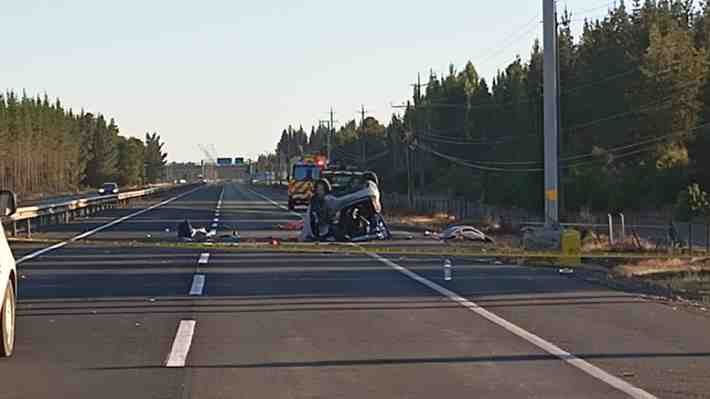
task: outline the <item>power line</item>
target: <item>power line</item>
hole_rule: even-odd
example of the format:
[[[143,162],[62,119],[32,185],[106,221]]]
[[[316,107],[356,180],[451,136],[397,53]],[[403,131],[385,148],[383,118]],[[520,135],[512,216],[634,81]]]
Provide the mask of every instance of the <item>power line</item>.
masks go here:
[[[361,158],[359,154],[348,152],[343,149],[339,147],[335,147],[331,150],[336,154],[334,155],[347,159],[345,160],[353,161],[353,162],[357,161]]]
[[[526,38],[526,35],[535,30],[540,28],[537,26],[532,26],[531,28],[527,29],[519,34],[516,39],[504,46],[502,46],[496,51],[489,56],[478,62],[479,65],[484,65],[490,61],[497,60],[502,53],[507,50],[513,45],[517,43],[520,39]]]
[[[487,55],[492,52],[495,53],[499,51],[501,47],[505,45],[505,44],[510,45],[509,40],[519,37],[521,33],[520,31],[526,29],[523,33],[527,33],[527,28],[532,24],[539,22],[540,16],[538,13],[534,17],[518,27],[513,31],[509,34],[500,42],[495,46],[488,49],[476,55],[476,57],[483,55]]]
[[[492,141],[488,142],[476,141],[450,140],[445,139],[437,137],[430,136],[426,134],[420,134],[418,138],[420,138],[425,141],[428,141],[437,143],[457,145],[483,146],[487,146],[501,144],[506,141]]]
[[[601,150],[605,151],[600,154],[594,152],[561,158],[560,161],[565,162],[594,157],[599,157],[610,156],[614,159],[622,159],[632,155],[649,151],[654,150],[655,146],[637,149],[636,148],[685,135],[695,131],[710,127],[710,121],[696,126],[692,128],[676,131],[671,133],[642,140],[637,142]],[[542,171],[542,168],[520,169],[490,168],[485,165],[540,165],[542,161],[477,161],[474,163],[452,156],[441,153],[427,147],[418,145],[419,148],[456,163],[482,170],[513,172],[533,172]],[[594,160],[568,164],[561,167],[565,168],[576,167],[598,162],[603,159]],[[634,150],[629,152],[623,152],[627,150]]]
[[[626,111],[601,118],[587,122],[584,122],[564,129],[563,131],[567,132],[576,131],[582,129],[622,117],[645,112],[663,109],[672,103],[674,98],[678,91],[680,91],[684,89],[699,84],[691,81],[677,86],[671,89],[671,94],[661,100],[648,104],[644,104],[638,109],[630,111]]]
[[[638,147],[649,144],[653,144],[662,141],[672,138],[676,138],[682,135],[686,135],[690,133],[710,126],[710,122],[704,123],[688,129],[680,130],[667,134],[646,139],[633,143],[615,147],[605,150],[605,152],[610,153],[621,151]],[[561,159],[563,161],[567,161],[581,159],[596,156],[598,154],[591,153],[589,154],[566,157]]]
[[[612,10],[610,9],[612,8],[608,2],[604,3],[594,7],[575,12],[576,11],[573,11],[569,12],[573,15],[578,14],[585,14],[591,12],[598,11],[602,9]],[[565,4],[565,7],[567,7],[567,4]]]
[[[541,103],[543,95],[541,92],[538,96],[517,101],[511,101],[499,103],[493,102],[485,104],[484,103],[472,104],[436,103],[432,102],[418,105],[393,105],[392,108],[414,108],[419,107],[423,108],[460,109],[470,110],[500,107],[533,103]],[[603,84],[632,74],[639,71],[639,67],[633,67],[632,69],[604,77],[591,82],[568,88],[562,90],[561,94],[571,94],[587,88],[599,86]],[[676,61],[672,63],[669,68],[655,73],[648,77],[656,77],[671,72],[673,67],[681,63]]]
[[[541,168],[517,169],[511,169],[492,167],[471,162],[463,160],[459,158],[444,154],[428,147],[417,143],[413,143],[415,147],[439,157],[450,161],[458,164],[464,166],[483,171],[498,172],[515,172],[520,173],[541,172],[545,170]]]
[[[379,153],[369,158],[367,158],[365,162],[367,163],[372,162],[376,160],[380,159],[390,154],[390,150],[386,150],[384,151]]]
[[[610,75],[606,77],[601,78],[589,83],[583,84],[566,89],[562,90],[562,94],[568,94],[576,92],[589,87],[593,87],[598,86],[604,83],[615,80],[622,77],[627,76],[640,71],[640,67],[636,66],[626,71]],[[657,72],[649,77],[655,77],[671,72],[673,67],[680,64],[680,62],[676,61],[671,63],[668,69],[665,69]]]

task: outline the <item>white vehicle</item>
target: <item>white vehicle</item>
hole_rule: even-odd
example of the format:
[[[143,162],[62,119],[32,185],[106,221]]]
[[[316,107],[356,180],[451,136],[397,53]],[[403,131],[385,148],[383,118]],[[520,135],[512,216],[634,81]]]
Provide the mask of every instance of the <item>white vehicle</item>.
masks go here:
[[[9,246],[1,222],[0,224],[0,357],[7,357],[12,355],[14,347],[15,331],[15,309],[17,294],[17,277],[15,261]],[[4,190],[0,192],[0,215],[6,216],[10,216],[16,212],[16,198],[13,192]]]

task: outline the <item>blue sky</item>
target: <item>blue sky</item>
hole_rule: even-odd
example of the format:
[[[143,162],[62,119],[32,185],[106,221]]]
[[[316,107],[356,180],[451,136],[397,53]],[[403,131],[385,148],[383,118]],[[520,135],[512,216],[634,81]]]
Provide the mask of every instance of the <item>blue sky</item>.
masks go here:
[[[24,0],[4,2],[0,20],[3,38],[0,48],[0,88],[59,97],[67,107],[99,112],[116,119],[124,136],[142,136],[145,131],[158,131],[165,139],[170,161],[198,160],[202,157],[197,144],[215,145],[219,156],[253,156],[273,149],[281,131],[290,123],[308,128],[324,118],[332,105],[340,123],[355,118],[361,104],[384,124],[393,112],[391,104],[406,101],[419,72],[426,78],[430,69],[442,74],[452,62],[459,70],[469,58],[487,80],[518,54],[526,58],[535,37],[541,37],[541,0],[524,0],[419,2],[399,0],[324,1],[274,0],[257,1],[227,0],[180,1]],[[577,18],[602,16],[610,0],[569,0],[558,4],[567,6]],[[575,21],[577,30],[583,22]]]

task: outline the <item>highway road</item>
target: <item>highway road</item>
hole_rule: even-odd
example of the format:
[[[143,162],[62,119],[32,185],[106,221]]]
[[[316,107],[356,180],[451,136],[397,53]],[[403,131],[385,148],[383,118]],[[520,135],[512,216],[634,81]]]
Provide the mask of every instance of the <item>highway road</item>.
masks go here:
[[[285,209],[285,195],[279,191],[236,184],[206,186],[93,235],[22,262],[16,350],[13,358],[0,360],[0,398],[610,398],[710,398],[710,318],[706,314],[631,293],[610,290],[582,278],[563,276],[550,269],[478,263],[474,259],[454,258],[454,280],[443,282],[440,258],[367,255],[359,252],[336,254],[247,253],[208,247],[168,247],[149,244],[174,241],[174,226],[185,218],[228,235],[237,229],[243,241],[293,237],[297,233],[280,231],[274,227],[300,218]],[[136,203],[132,208],[106,210],[93,217],[49,228],[35,236],[65,240],[168,198]],[[24,257],[50,245],[43,243],[14,243],[15,258]]]

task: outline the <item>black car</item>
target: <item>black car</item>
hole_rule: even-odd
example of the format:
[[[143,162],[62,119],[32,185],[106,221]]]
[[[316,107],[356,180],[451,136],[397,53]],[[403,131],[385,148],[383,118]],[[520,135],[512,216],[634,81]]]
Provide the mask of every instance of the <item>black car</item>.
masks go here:
[[[99,189],[98,193],[102,195],[118,194],[119,191],[118,186],[116,183],[104,183],[100,189]]]

